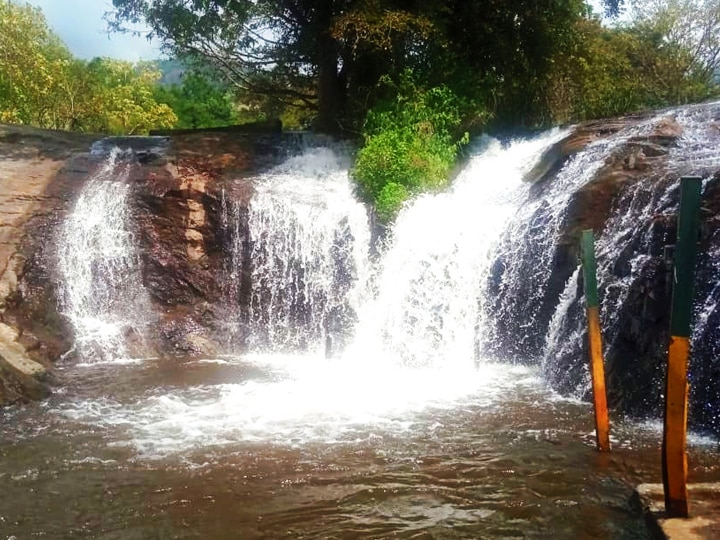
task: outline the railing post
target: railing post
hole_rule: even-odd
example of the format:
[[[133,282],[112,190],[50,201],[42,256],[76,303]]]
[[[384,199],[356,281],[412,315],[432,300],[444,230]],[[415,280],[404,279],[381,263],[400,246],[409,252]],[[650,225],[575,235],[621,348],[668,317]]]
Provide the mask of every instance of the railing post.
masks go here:
[[[683,177],[681,181],[681,195],[673,269],[673,284],[669,349],[665,393],[665,409],[662,454],[662,469],[666,511],[669,517],[688,517],[687,465],[686,444],[687,416],[689,386],[687,376],[693,295],[694,270],[697,248],[701,194],[701,177]]]
[[[609,425],[601,335],[599,319],[599,301],[597,288],[596,265],[594,250],[594,240],[592,230],[582,230],[582,262],[588,326],[588,331],[590,366],[592,381],[597,447],[600,451],[610,451]]]

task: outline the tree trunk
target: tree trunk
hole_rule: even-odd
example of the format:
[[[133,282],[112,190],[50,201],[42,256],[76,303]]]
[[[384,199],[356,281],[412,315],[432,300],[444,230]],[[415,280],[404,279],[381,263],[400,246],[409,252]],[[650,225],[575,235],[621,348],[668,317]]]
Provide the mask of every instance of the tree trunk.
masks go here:
[[[333,17],[333,10],[334,0],[323,0],[318,3],[314,24],[317,34],[315,57],[318,71],[317,84],[318,112],[314,125],[315,131],[330,134],[336,134],[341,130],[340,119],[343,89],[338,72],[338,44],[330,33]]]

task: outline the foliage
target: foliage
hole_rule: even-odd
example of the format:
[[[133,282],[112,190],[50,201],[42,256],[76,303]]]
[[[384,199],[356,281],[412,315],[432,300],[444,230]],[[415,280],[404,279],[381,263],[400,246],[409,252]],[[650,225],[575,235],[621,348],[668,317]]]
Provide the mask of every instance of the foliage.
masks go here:
[[[85,114],[77,121],[83,131],[91,131],[115,134],[146,134],[152,128],[172,127],[177,119],[171,108],[156,101],[153,94],[160,74],[153,63],[142,62],[135,64],[128,62],[103,58],[97,58],[87,63],[85,73],[85,93],[87,97]]]
[[[41,10],[29,5],[0,0],[0,122],[31,124],[46,128],[122,134],[143,134],[153,127],[171,127],[177,119],[169,107],[154,100],[153,91],[160,75],[153,64],[145,63],[135,64],[116,60],[98,58],[88,62],[74,58],[57,36],[50,31]]]
[[[167,104],[177,116],[178,121],[175,127],[182,129],[192,129],[230,125],[238,123],[238,118],[235,109],[234,97],[229,89],[222,85],[213,83],[208,77],[197,71],[186,71],[182,77],[182,85],[174,84],[168,87],[156,86],[154,90],[154,96],[157,102]]]
[[[411,69],[426,88],[447,84],[466,101],[476,103],[479,111],[492,111],[495,118],[509,123],[528,118],[535,124],[544,119],[543,99],[552,68],[551,57],[566,45],[574,23],[588,11],[583,0],[428,0],[419,3],[400,0],[212,0],[185,2],[174,0],[113,0],[115,10],[112,20],[113,28],[140,21],[148,23],[153,32],[175,56],[188,56],[215,66],[237,87],[244,100],[257,100],[251,96],[264,95],[264,106],[276,109],[301,106],[315,113],[315,126],[321,131],[358,132],[367,111],[374,106],[373,90],[383,76],[397,77],[406,69]]]
[[[460,123],[460,107],[458,99],[449,88],[442,86],[424,90],[415,85],[411,72],[404,72],[396,84],[388,79],[383,80],[390,95],[369,111],[365,125],[365,146],[359,151],[353,174],[359,184],[366,199],[375,203],[378,216],[384,223],[391,220],[397,213],[406,199],[411,195],[425,191],[439,189],[446,185],[460,145],[466,142],[466,135],[458,141],[454,133]]]
[[[39,8],[34,8],[28,4],[20,5],[4,0],[0,0],[0,122],[36,123],[47,128],[52,124],[52,109],[58,93],[63,91],[61,78],[72,61],[70,54],[58,38],[49,29]]]
[[[161,40],[169,52],[176,56],[190,59],[200,64],[214,66],[236,89],[238,94],[250,101],[257,101],[258,96],[262,96],[262,101],[272,108],[293,107],[298,100],[306,107],[325,115],[325,124],[335,122],[331,117],[337,109],[328,90],[337,78],[337,62],[335,44],[328,32],[333,12],[353,0],[297,0],[290,2],[274,2],[267,0],[208,0],[201,2],[179,2],[175,0],[113,0],[115,11],[110,25],[121,30],[126,22],[145,21],[152,29],[152,34]],[[318,105],[318,94],[323,92],[327,97],[323,111]]]
[[[613,116],[638,110],[699,101],[718,94],[718,86],[715,77],[718,67],[712,64],[711,43],[720,39],[715,31],[706,36],[701,32],[691,32],[695,37],[691,39],[683,32],[677,34],[677,11],[671,19],[666,10],[654,11],[648,8],[640,18],[628,24],[611,28],[603,27],[598,20],[584,19],[576,23],[574,42],[565,51],[554,58],[554,74],[547,97],[547,106],[552,122],[563,122]],[[704,9],[701,22],[680,24],[686,29],[717,28],[720,23],[720,8],[716,13],[713,23],[710,10]]]
[[[630,0],[633,30],[660,53],[662,63],[657,71],[658,76],[665,77],[668,85],[682,86],[683,80],[706,84],[715,78],[720,68],[720,0]],[[675,97],[676,101],[683,101],[681,94]]]

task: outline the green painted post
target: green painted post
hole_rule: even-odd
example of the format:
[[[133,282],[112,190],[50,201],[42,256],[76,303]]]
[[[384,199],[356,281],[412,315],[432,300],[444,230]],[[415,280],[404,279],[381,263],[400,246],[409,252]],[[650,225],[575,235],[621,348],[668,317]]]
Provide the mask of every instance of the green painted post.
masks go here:
[[[687,375],[690,340],[693,293],[694,269],[696,257],[702,182],[699,177],[683,177],[681,181],[681,197],[677,230],[677,240],[674,258],[670,337],[665,394],[666,401],[662,453],[662,469],[666,511],[669,517],[688,517],[686,433],[687,429],[687,406],[689,390]]]
[[[683,177],[681,181],[681,197],[677,233],[677,240],[674,261],[674,272],[671,321],[671,336],[690,337],[693,294],[694,269],[697,251],[697,243],[699,227],[699,215],[701,196],[702,179],[698,177]]]
[[[582,231],[582,260],[584,284],[584,288],[586,303],[586,307],[599,307],[599,298],[597,289],[596,262],[594,250],[594,240],[593,231],[589,229]]]
[[[599,451],[610,451],[609,428],[609,421],[607,403],[601,333],[599,319],[599,298],[597,288],[596,265],[594,249],[594,240],[592,230],[582,230],[582,260],[588,329],[589,350],[596,432],[596,441]]]

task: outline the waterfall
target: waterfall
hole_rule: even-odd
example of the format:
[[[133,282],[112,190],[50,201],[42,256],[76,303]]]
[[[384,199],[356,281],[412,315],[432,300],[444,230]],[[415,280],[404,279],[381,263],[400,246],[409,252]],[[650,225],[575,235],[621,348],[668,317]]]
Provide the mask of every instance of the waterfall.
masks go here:
[[[531,190],[502,233],[502,240],[494,254],[495,264],[491,279],[486,317],[489,322],[489,337],[484,341],[486,355],[518,362],[529,362],[543,355],[549,324],[565,284],[575,266],[575,262],[568,264],[567,258],[574,252],[569,244],[574,238],[563,236],[574,216],[568,215],[568,209],[575,198],[579,189],[591,183],[606,162],[606,158],[632,138],[641,137],[651,129],[658,119],[650,119],[637,125],[630,124],[611,136],[590,143],[581,151],[571,156],[549,182],[541,182]],[[553,281],[550,279],[560,266],[568,269],[568,273]]]
[[[245,256],[249,245],[249,240],[247,230],[247,211],[230,196],[224,188],[220,191],[221,206],[220,225],[225,244],[228,248],[224,263],[224,274],[221,281],[224,299],[222,309],[224,316],[220,324],[223,331],[226,350],[233,351],[243,346],[243,337],[244,320],[247,315],[242,308],[243,282],[246,276],[249,259]]]
[[[703,198],[710,204],[711,178],[720,166],[716,133],[706,128],[709,118],[716,117],[716,106],[710,104],[666,112],[665,116],[674,116],[684,134],[666,150],[664,169],[652,174],[645,174],[633,182],[622,185],[605,223],[596,240],[599,291],[601,299],[601,323],[611,377],[610,389],[615,391],[617,400],[627,411],[642,414],[654,411],[659,407],[664,370],[664,357],[669,336],[667,314],[669,310],[671,289],[672,247],[675,242],[675,221],[679,200],[679,177],[688,175],[703,177]],[[720,267],[720,235],[701,239],[700,255],[696,269],[695,324],[692,339],[693,356],[690,377],[705,382],[694,390],[693,414],[706,426],[718,422],[717,413],[708,409],[713,400],[706,396],[708,381],[715,380],[713,359],[717,356],[719,316],[715,308],[720,297],[720,289],[717,285],[717,272]],[[545,374],[557,387],[579,396],[587,396],[590,384],[583,363],[587,355],[581,300],[579,294],[570,306],[561,300],[552,319],[560,337],[548,341],[544,356]]]
[[[576,349],[577,343],[581,343],[586,333],[586,326],[584,308],[584,297],[579,289],[579,279],[582,268],[579,264],[566,284],[564,289],[559,298],[557,307],[549,323],[542,355],[542,369],[548,378],[559,382],[566,377],[580,382],[575,388],[583,393],[590,384],[590,373],[586,362],[577,362],[568,370],[564,371],[559,369],[555,359],[559,356],[570,354],[580,354]],[[584,396],[575,394],[578,399]]]
[[[74,330],[75,348],[84,361],[106,360],[128,356],[131,352],[128,347],[129,343],[142,341],[150,307],[140,274],[140,262],[136,248],[128,204],[132,186],[128,185],[129,165],[128,155],[116,147],[108,153],[102,166],[86,183],[60,231],[57,249],[61,313],[69,319]]]
[[[488,301],[485,285],[494,262],[491,255],[507,222],[527,196],[531,186],[522,179],[549,146],[561,139],[566,133],[557,130],[532,140],[514,142],[505,147],[497,140],[485,138],[476,154],[446,192],[419,196],[403,209],[393,227],[387,244],[383,250],[375,281],[376,297],[363,308],[352,353],[367,362],[376,359],[412,366],[466,365],[475,359],[478,343],[485,339],[487,322],[485,305]]]
[[[344,332],[352,326],[367,281],[370,233],[366,209],[356,198],[348,175],[349,159],[346,152],[325,147],[309,148],[267,173],[255,183],[255,193],[248,210],[251,258],[250,345],[253,350],[328,353],[340,348]],[[235,243],[233,258],[243,248]]]
[[[627,412],[642,412],[657,406],[663,370],[658,358],[664,351],[671,280],[669,274],[681,175],[701,175],[709,213],[717,215],[720,131],[712,127],[719,105],[706,104],[620,122],[601,131],[596,126],[550,131],[532,139],[503,142],[485,136],[476,142],[474,153],[447,190],[414,197],[376,245],[366,206],[359,201],[350,174],[350,151],[331,144],[298,150],[298,154],[253,179],[213,179],[205,193],[208,212],[218,212],[208,223],[208,261],[197,261],[183,268],[191,282],[196,262],[210,282],[217,268],[220,282],[190,293],[183,306],[191,323],[210,327],[218,351],[336,357],[344,364],[426,368],[471,366],[487,359],[539,365],[555,389],[583,398],[589,389],[577,238],[582,227],[595,228],[601,311],[610,388],[623,388],[619,403],[632,403]],[[128,356],[145,334],[152,305],[142,285],[140,258],[130,218],[129,160],[116,148],[86,185],[62,229],[58,248],[61,310],[74,326],[77,349],[87,359]],[[705,226],[699,258],[693,350],[704,359],[720,355],[720,289],[716,277],[720,264],[720,232]],[[690,377],[717,379],[715,363],[706,361],[692,364]],[[683,134],[658,135],[657,124],[665,122]],[[705,422],[720,422],[716,409],[707,409]],[[173,324],[175,314],[168,310],[162,323]],[[646,168],[635,167],[635,160],[647,157]]]

